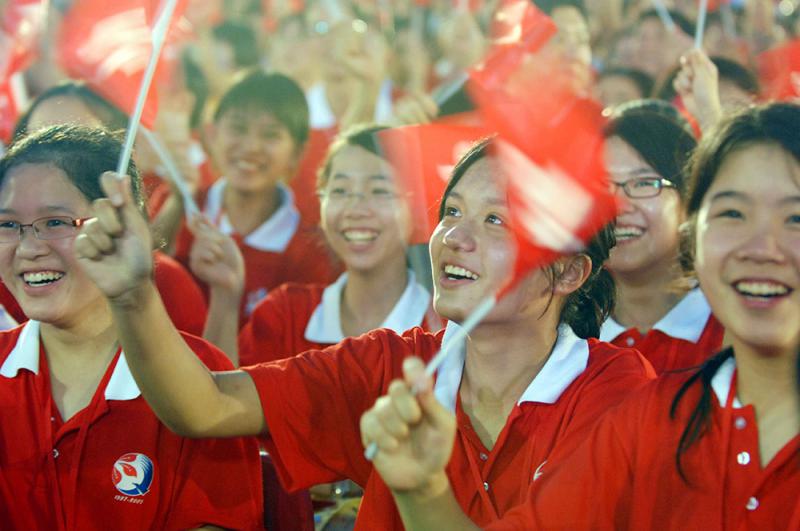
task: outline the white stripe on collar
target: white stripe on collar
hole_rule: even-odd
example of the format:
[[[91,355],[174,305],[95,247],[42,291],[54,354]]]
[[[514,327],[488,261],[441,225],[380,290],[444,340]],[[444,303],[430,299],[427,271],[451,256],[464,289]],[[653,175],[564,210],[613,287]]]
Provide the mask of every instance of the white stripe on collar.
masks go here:
[[[31,320],[24,325],[16,344],[0,369],[0,375],[10,379],[17,376],[19,370],[25,369],[38,375],[39,367],[40,339],[40,322]],[[141,393],[133,378],[123,352],[118,359],[103,395],[108,400],[129,400],[137,398]]]
[[[545,364],[523,393],[517,403],[536,402],[552,404],[556,402],[567,387],[584,372],[588,363],[589,353],[588,342],[578,337],[568,325],[561,325],[558,330],[558,338],[551,354]],[[466,340],[444,362],[438,371],[434,388],[435,397],[450,411],[454,411],[459,387],[461,382],[466,352]],[[442,343],[444,346],[460,326],[452,321],[447,324]]]
[[[341,317],[340,313],[342,293],[347,281],[347,273],[343,273],[334,283],[326,287],[323,292],[321,302],[315,309],[307,325],[304,335],[305,339],[316,343],[327,344],[335,344],[345,339],[341,324]],[[379,328],[387,328],[400,333],[421,324],[430,304],[431,297],[427,290],[417,282],[413,271],[408,270],[408,279],[406,288],[389,314]]]
[[[671,337],[695,343],[700,339],[711,314],[711,308],[699,287],[691,290],[663,317],[652,328],[658,330]],[[608,342],[612,341],[627,330],[610,316],[602,325],[599,340]]]
[[[273,215],[252,232],[244,238],[244,243],[260,251],[280,253],[285,251],[295,234],[300,222],[300,215],[294,203],[294,196],[291,190],[280,182],[277,186],[280,197],[280,205]],[[211,186],[208,192],[204,212],[210,220],[218,225],[219,229],[225,234],[232,234],[234,230],[227,217],[222,210],[223,193],[226,183],[225,179],[220,179]]]
[[[736,367],[735,359],[732,355],[720,366],[712,378],[711,382],[711,386],[722,408],[726,406],[728,397],[732,387],[733,378]],[[733,398],[733,408],[741,408],[742,405],[737,396]]]

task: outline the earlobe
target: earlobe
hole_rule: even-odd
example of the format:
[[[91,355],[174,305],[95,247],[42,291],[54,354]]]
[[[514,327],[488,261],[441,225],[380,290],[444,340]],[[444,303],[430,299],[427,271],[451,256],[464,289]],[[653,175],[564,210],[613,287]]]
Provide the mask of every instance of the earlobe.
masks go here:
[[[555,283],[555,293],[561,295],[568,295],[578,290],[586,281],[590,275],[592,270],[592,260],[588,255],[580,254],[568,258],[565,262],[562,270]]]

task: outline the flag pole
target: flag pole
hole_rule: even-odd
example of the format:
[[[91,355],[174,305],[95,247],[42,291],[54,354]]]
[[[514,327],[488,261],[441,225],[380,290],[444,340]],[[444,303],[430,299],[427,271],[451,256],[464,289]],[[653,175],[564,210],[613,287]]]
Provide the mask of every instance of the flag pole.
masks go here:
[[[456,331],[442,347],[439,351],[428,363],[425,369],[425,376],[432,377],[447,358],[467,337],[470,332],[486,317],[497,304],[497,298],[494,294],[482,300]],[[378,453],[378,445],[374,441],[369,444],[364,453],[365,458],[371,462]],[[419,394],[419,389],[414,388],[412,391],[414,395]]]
[[[652,0],[655,9],[659,17],[666,28],[670,33],[674,32],[676,26],[674,21],[668,10],[662,0]]]
[[[152,82],[158,61],[177,2],[177,0],[165,0],[160,16],[153,30],[152,38],[153,44],[151,53],[138,94],[134,111],[130,118],[122,153],[121,153],[116,172],[120,175],[126,174],[129,165],[136,135],[143,111],[145,102]]]
[[[699,0],[699,8],[696,28],[695,31],[694,48],[698,50],[702,48],[703,39],[706,21],[707,9],[707,0]]]
[[[160,141],[155,133],[143,127],[142,134],[151,146],[161,161],[165,168],[168,176],[176,188],[181,197],[184,209],[185,216],[188,220],[193,216],[200,213],[198,206],[181,174],[175,161],[169,152]]]

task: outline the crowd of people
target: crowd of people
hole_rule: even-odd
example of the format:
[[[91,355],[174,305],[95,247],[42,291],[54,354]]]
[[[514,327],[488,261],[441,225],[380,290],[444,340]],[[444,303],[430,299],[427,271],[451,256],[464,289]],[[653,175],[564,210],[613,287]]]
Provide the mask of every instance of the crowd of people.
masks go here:
[[[685,0],[188,0],[178,15],[188,35],[169,47],[169,75],[156,76],[158,115],[136,139],[132,162],[118,174],[131,111],[95,79],[77,79],[59,52],[61,24],[81,1],[47,2],[34,60],[14,76],[25,100],[0,157],[0,527],[11,529],[475,529],[800,529],[800,6],[792,0],[689,1]],[[614,198],[617,215],[582,244],[522,274],[514,196],[519,185],[504,162],[505,132],[488,128],[468,78],[506,39],[529,46],[514,62],[514,87],[545,78],[589,108],[602,146],[605,193]],[[449,124],[469,131],[446,168],[435,228],[420,219],[422,197],[409,185],[408,164],[385,144],[393,131]],[[474,311],[496,294],[503,294],[480,323],[466,325]],[[574,196],[548,196],[546,200],[565,212],[574,207]],[[425,368],[445,346],[449,354],[432,373]],[[528,109],[548,95],[526,92]],[[420,181],[441,179],[420,165]],[[419,150],[437,150],[436,139]]]

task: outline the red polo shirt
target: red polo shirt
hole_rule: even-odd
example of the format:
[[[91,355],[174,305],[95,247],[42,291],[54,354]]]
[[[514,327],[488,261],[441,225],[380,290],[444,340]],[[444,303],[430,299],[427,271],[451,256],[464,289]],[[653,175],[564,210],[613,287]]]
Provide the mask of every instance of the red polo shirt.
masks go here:
[[[117,352],[88,406],[64,422],[52,399],[47,359],[39,338],[39,322],[29,321],[26,325],[0,334],[0,521],[4,529],[47,530],[179,530],[210,524],[233,529],[255,529],[263,526],[260,467],[257,445],[254,439],[191,440],[176,436],[160,423],[141,396],[121,353]],[[209,368],[220,371],[232,368],[224,355],[200,339],[184,335],[188,344]]]
[[[600,339],[621,347],[634,348],[640,351],[653,366],[657,374],[699,366],[722,347],[724,328],[714,316],[700,288],[696,288],[689,293],[645,334],[640,333],[635,327],[627,329],[609,317],[601,328]]]
[[[670,406],[679,388],[691,376],[691,372],[665,375],[637,392],[607,413],[577,450],[569,454],[558,451],[548,462],[530,491],[528,501],[488,528],[492,530],[526,529],[632,529],[683,530],[687,529],[768,530],[800,529],[800,435],[787,443],[765,468],[760,465],[757,420],[753,406],[739,404],[732,389],[735,361],[731,358],[719,369],[712,382],[710,423],[705,433],[682,457],[682,465],[690,484],[681,479],[676,467],[675,454],[681,434],[700,395],[701,386],[695,383],[682,399],[675,420],[669,418]]]
[[[402,376],[402,361],[413,354],[428,360],[440,349],[445,332],[430,334],[417,327],[400,335],[382,328],[321,351],[309,351],[292,358],[245,368],[257,386],[269,431],[265,443],[288,490],[350,478],[366,489],[357,521],[357,529],[404,529],[390,492],[364,456],[359,427],[360,417],[387,389],[391,381]],[[572,445],[571,440],[581,438],[598,414],[653,377],[652,368],[636,351],[620,349],[594,340],[580,340],[570,331],[563,334],[540,374],[533,380],[512,412],[493,450],[484,448],[456,399],[463,366],[463,352],[450,358],[437,373],[435,393],[442,402],[455,409],[458,420],[458,437],[447,471],[461,507],[480,525],[490,522],[524,500],[527,488],[537,469],[556,445]]]
[[[318,350],[340,342],[345,338],[341,328],[341,296],[346,283],[346,275],[342,275],[336,282],[330,285],[287,283],[272,291],[255,309],[248,322],[239,332],[239,359],[242,366],[278,360],[309,350]],[[441,326],[441,319],[432,311],[430,294],[416,282],[415,274],[409,269],[407,286],[400,298],[379,328],[388,328],[400,333],[417,325],[426,330],[438,330]]]

